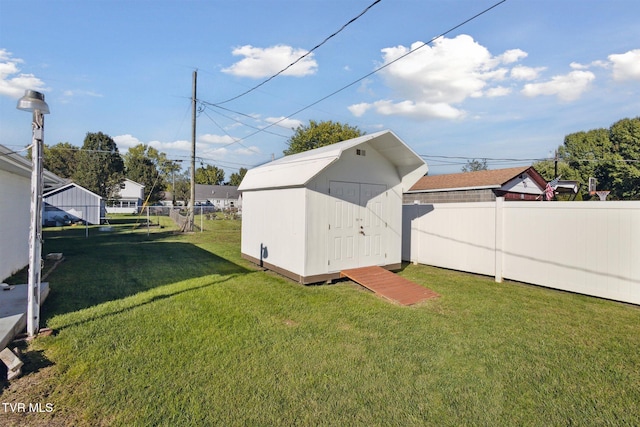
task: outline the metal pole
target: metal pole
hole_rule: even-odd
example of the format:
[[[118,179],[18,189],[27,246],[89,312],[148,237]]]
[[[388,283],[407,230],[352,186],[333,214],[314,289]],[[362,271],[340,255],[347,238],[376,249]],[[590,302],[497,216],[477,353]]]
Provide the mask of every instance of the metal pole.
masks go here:
[[[43,162],[42,153],[43,149],[44,115],[40,110],[33,109],[32,154],[31,199],[30,209],[31,219],[29,238],[29,264],[27,310],[27,333],[29,337],[33,337],[39,332],[40,304],[41,256],[42,234],[42,199],[43,187],[42,183],[43,169]]]
[[[196,129],[197,91],[197,70],[193,72],[192,91],[192,135],[191,158],[190,181],[190,200],[188,225],[189,231],[193,231],[194,221],[195,197],[195,168],[196,146]]]

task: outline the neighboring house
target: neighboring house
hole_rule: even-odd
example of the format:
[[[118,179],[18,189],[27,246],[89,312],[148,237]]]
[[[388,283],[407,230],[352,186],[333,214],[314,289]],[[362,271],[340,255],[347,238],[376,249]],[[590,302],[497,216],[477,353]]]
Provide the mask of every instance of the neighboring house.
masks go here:
[[[542,200],[544,191],[547,181],[531,166],[489,170],[430,176],[424,176],[403,195],[403,204],[424,203],[476,202],[493,201],[498,197],[503,197],[507,200]]]
[[[233,208],[241,209],[242,205],[242,196],[237,186],[223,185],[215,185],[195,184],[195,196],[196,206],[205,206],[214,207],[218,210],[235,209]],[[160,203],[165,206],[172,206],[172,194],[169,190],[164,193],[164,198]],[[185,206],[187,203],[183,200],[176,200],[176,206]]]
[[[55,226],[66,225],[79,222],[91,224],[100,224],[106,213],[104,201],[102,197],[74,183],[70,183],[61,187],[54,189],[43,194],[43,224],[46,226]]]
[[[0,281],[16,272],[28,264],[29,260],[29,240],[31,192],[31,174],[32,164],[30,160],[14,152],[8,148],[0,145]],[[55,186],[64,184],[64,180],[56,175],[45,170],[43,175],[44,192]]]
[[[279,159],[248,171],[239,188],[242,193],[243,213],[241,252],[243,257],[302,283],[316,283],[338,278],[342,269],[379,265],[393,270],[401,267],[402,210],[402,196],[428,169],[424,161],[391,131],[382,131]]]
[[[144,202],[144,190],[145,186],[129,179],[126,178],[116,194],[116,197],[108,200],[106,209],[107,213],[116,213],[135,214],[139,212]]]
[[[196,184],[195,191],[195,199],[197,205],[213,205],[216,209],[223,210],[234,208],[241,209],[242,198],[237,186],[223,185],[208,185]]]

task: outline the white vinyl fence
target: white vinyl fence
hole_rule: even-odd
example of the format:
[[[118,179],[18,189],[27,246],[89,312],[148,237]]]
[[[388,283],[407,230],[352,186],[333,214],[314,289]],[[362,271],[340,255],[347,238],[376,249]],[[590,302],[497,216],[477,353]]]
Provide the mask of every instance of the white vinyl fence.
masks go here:
[[[418,263],[492,276],[499,282],[504,278],[517,281],[640,305],[640,202],[632,201],[580,202],[505,202],[501,197],[496,202],[407,205],[403,206],[403,259]]]

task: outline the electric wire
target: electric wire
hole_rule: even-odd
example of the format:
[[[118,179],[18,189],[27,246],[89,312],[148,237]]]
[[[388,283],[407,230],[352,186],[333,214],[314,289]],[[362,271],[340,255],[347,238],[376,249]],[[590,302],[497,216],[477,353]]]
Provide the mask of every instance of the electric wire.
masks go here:
[[[280,75],[319,48],[341,32],[349,25],[356,21],[382,0],[376,0],[368,6],[359,14],[350,20],[339,29],[325,38],[325,39],[310,50],[280,71],[253,87],[238,95],[220,102],[215,103],[216,106],[230,102],[248,94],[262,86],[276,77]]]
[[[463,26],[485,14],[508,0],[502,0],[489,7],[458,24],[443,32],[409,51],[395,59],[376,68],[372,71],[344,86],[303,107],[275,122],[258,131],[252,133],[238,140],[241,141],[247,139],[300,113],[351,87],[358,83],[392,65],[417,51]],[[207,103],[212,106],[217,107],[215,103]]]

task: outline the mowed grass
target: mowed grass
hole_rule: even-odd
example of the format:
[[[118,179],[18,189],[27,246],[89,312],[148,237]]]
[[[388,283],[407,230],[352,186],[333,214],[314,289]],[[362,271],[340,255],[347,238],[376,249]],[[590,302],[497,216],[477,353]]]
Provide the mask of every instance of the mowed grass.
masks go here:
[[[258,271],[239,257],[240,221],[207,221],[205,232],[186,235],[173,234],[171,227],[133,230],[124,219],[109,233],[92,230],[87,240],[83,230],[54,230],[46,233],[45,252],[63,252],[67,259],[48,277],[52,292],[44,306],[43,319],[56,335],[35,340],[26,351],[26,374],[3,389],[2,402],[53,403],[53,413],[0,414],[0,425],[195,425],[421,426],[426,425],[640,425],[640,307],[514,283],[497,284],[490,278],[410,264],[399,274],[437,291],[442,297],[411,308],[394,305],[350,282],[319,286],[303,286],[268,272]]]

